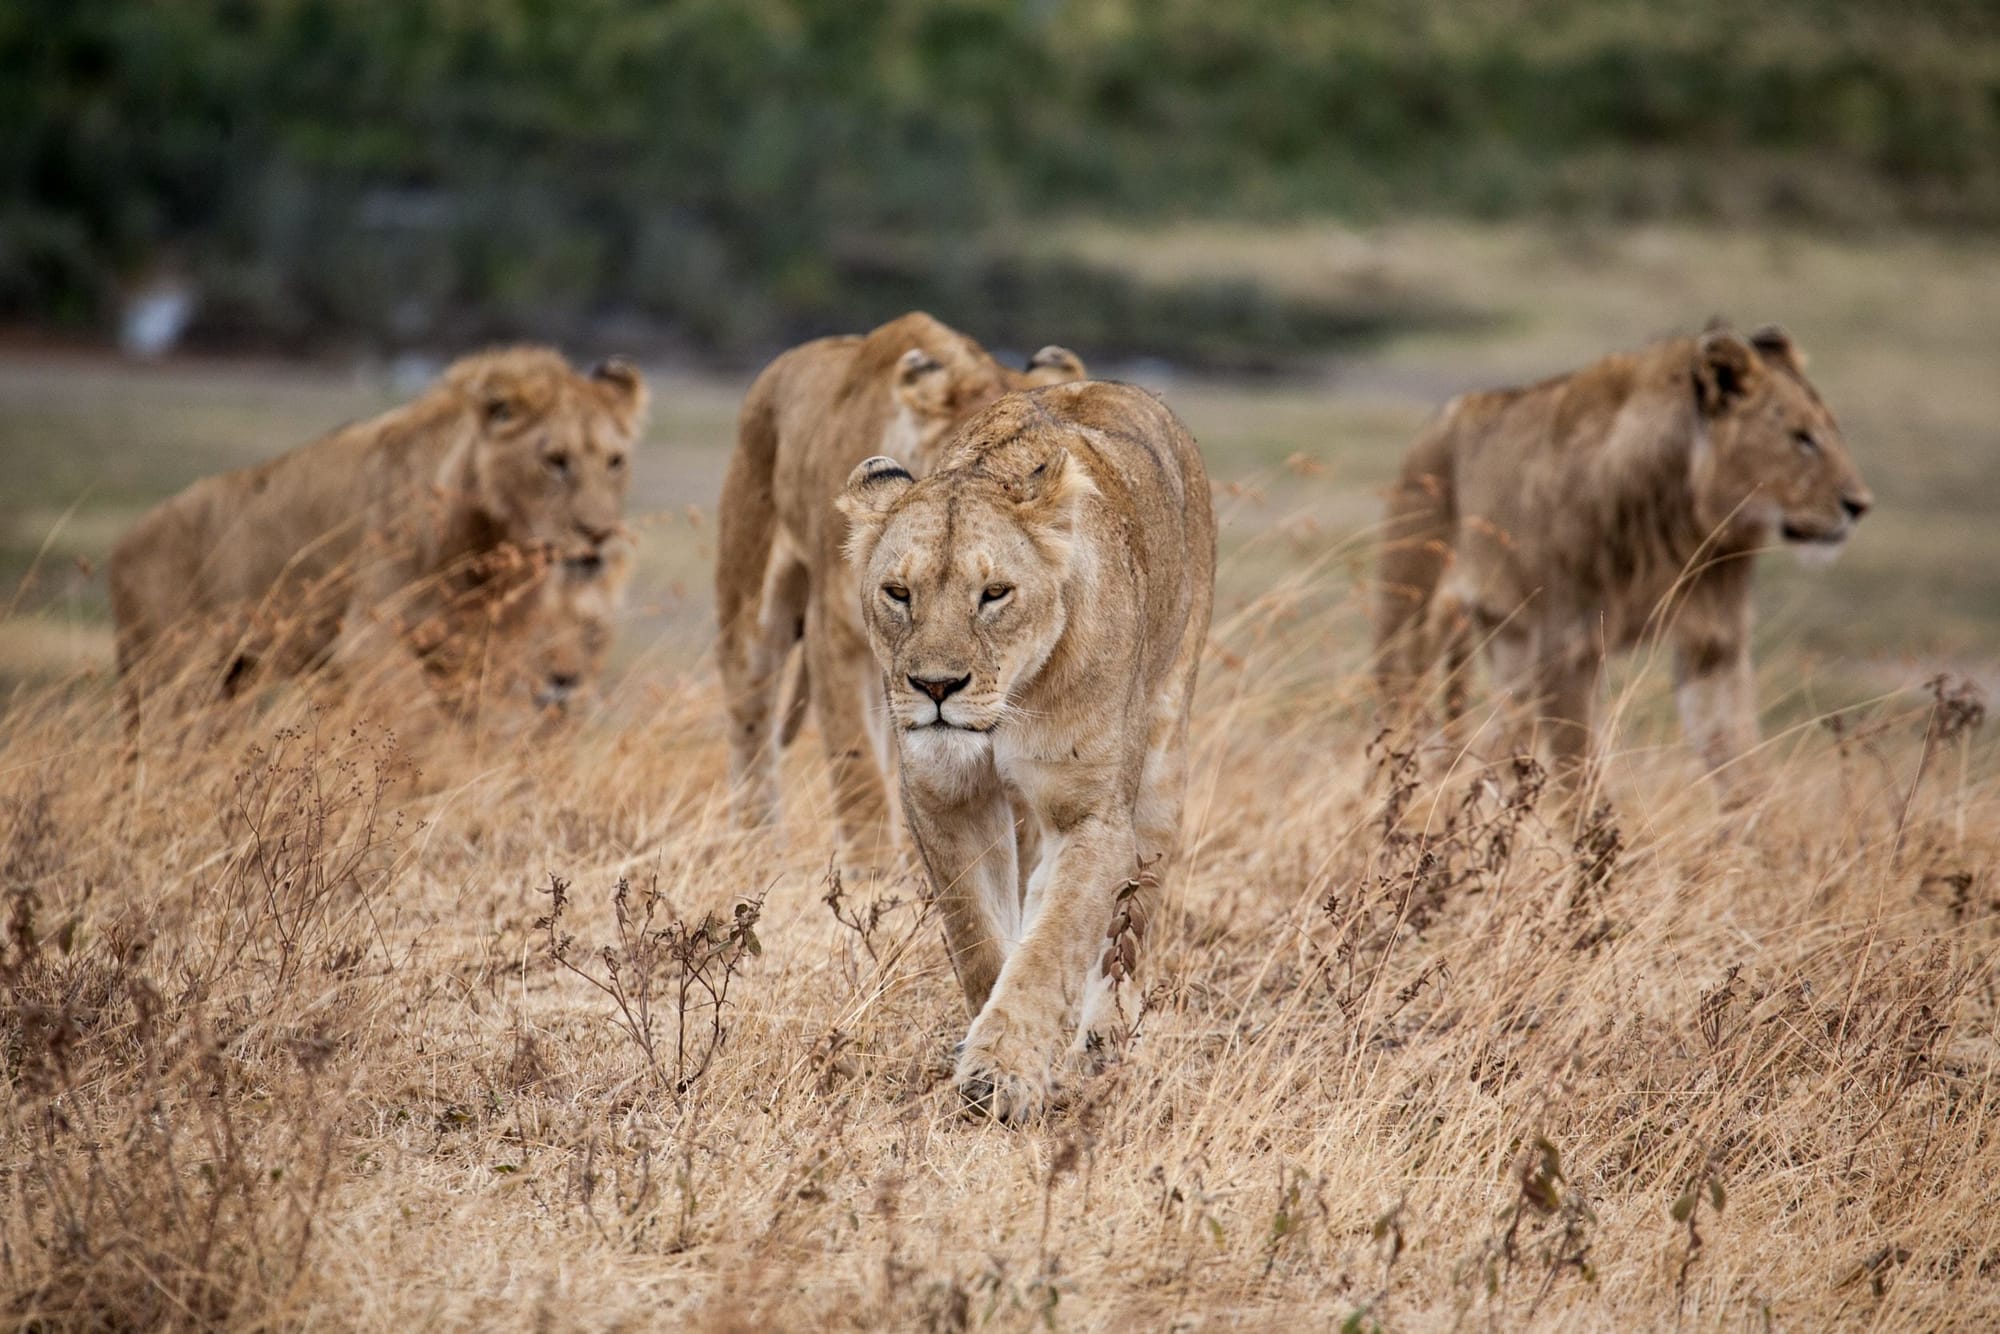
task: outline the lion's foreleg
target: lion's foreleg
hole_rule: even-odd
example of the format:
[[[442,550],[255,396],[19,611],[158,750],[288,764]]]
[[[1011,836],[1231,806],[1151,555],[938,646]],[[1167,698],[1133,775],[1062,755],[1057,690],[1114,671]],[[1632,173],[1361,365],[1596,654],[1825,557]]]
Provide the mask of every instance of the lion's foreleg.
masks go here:
[[[1754,677],[1746,637],[1721,641],[1677,643],[1675,655],[1676,701],[1686,735],[1707,769],[1717,776],[1728,798],[1735,800],[1746,794],[1745,776],[1733,772],[1739,760],[1757,744],[1757,730],[1754,696]]]
[[[904,803],[943,924],[950,959],[965,996],[968,1014],[976,1016],[986,1004],[1019,931],[1019,885],[1013,808],[990,771],[959,782],[956,774],[932,783],[922,774],[906,781]]]
[[[1003,1120],[1019,1121],[1036,1115],[1048,1101],[1056,1071],[1078,1026],[1092,978],[1103,960],[1107,929],[1137,863],[1132,821],[1095,813],[1065,830],[1047,832],[1043,862],[1031,881],[1027,930],[1018,947],[1007,957],[991,996],[971,1026],[958,1067],[959,1087],[972,1104]]]
[[[147,652],[148,642],[137,629],[121,624],[117,630],[116,643],[119,706],[126,740],[126,756],[128,760],[137,760],[141,733],[142,705],[148,683],[141,680],[141,673],[152,669]]]
[[[1498,755],[1508,759],[1536,754],[1536,723],[1542,700],[1539,694],[1542,684],[1536,637],[1519,624],[1503,623],[1487,632],[1481,644],[1497,707]],[[1462,719],[1451,734],[1451,745],[1462,748],[1480,739],[1479,752],[1484,756],[1492,740],[1470,737]]]
[[[1537,674],[1537,721],[1550,750],[1550,777],[1558,794],[1570,802],[1588,794],[1596,778],[1594,759],[1594,715],[1601,663],[1595,656],[1565,655],[1543,661]]]
[[[407,627],[422,620],[429,607],[423,593],[411,594],[406,575],[392,566],[368,571],[357,583],[352,596],[348,599],[327,658],[327,664],[349,690],[364,691],[375,699],[394,702],[399,711],[410,712],[439,702],[417,651],[408,638]]]
[[[1477,646],[1474,624],[1475,606],[1455,590],[1447,590],[1434,601],[1427,631],[1431,637],[1432,653],[1444,662],[1442,722],[1445,741],[1453,751],[1462,749],[1465,742],[1463,721],[1469,702],[1470,670]]]

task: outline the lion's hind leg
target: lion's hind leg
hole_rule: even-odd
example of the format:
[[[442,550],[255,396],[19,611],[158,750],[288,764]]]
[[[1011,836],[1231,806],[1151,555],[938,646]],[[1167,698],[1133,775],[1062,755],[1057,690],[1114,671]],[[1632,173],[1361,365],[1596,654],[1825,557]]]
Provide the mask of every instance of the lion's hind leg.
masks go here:
[[[1462,750],[1466,742],[1464,721],[1469,701],[1471,671],[1478,645],[1478,619],[1476,606],[1456,590],[1447,587],[1432,603],[1423,631],[1428,661],[1442,661],[1441,703],[1441,739],[1454,754]]]
[[[1119,886],[1098,959],[1090,972],[1073,1054],[1086,1070],[1099,1063],[1111,1045],[1128,1040],[1137,1024],[1141,992],[1137,977],[1141,957],[1162,907],[1163,885],[1178,851],[1186,776],[1186,719],[1184,707],[1157,715],[1141,784],[1134,825],[1135,863]]]
[[[778,754],[775,732],[775,704],[790,651],[802,636],[810,586],[810,572],[789,544],[780,541],[771,553],[758,601],[724,626],[717,652],[729,727],[730,776],[740,823],[750,828],[775,824],[779,813]]]
[[[881,670],[861,636],[819,598],[808,608],[805,650],[813,708],[826,750],[841,864],[847,875],[861,877],[892,872],[903,860],[887,784],[888,738],[883,714]]]
[[[1137,979],[1140,960],[1163,904],[1163,884],[1178,856],[1186,786],[1189,716],[1196,666],[1206,627],[1206,614],[1192,619],[1184,637],[1182,656],[1156,697],[1134,815],[1134,864],[1117,890],[1099,954],[1089,974],[1069,1063],[1073,1072],[1086,1074],[1101,1064],[1115,1045],[1131,1039],[1138,1022],[1142,990]]]

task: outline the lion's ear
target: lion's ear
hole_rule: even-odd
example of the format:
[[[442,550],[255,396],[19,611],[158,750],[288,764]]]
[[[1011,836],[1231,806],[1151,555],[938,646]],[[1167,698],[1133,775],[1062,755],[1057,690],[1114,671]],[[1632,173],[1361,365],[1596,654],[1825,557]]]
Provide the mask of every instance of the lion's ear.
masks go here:
[[[518,385],[499,373],[484,359],[468,359],[447,369],[444,382],[456,389],[476,412],[481,424],[488,427],[503,427],[527,415],[528,407],[521,400]]]
[[[649,391],[643,376],[635,365],[623,357],[613,356],[599,363],[591,372],[591,379],[611,392],[622,423],[628,431],[635,431],[646,415],[649,405]]]
[[[920,347],[911,347],[902,354],[896,363],[895,372],[896,380],[899,385],[912,384],[931,373],[942,369],[941,363]]]
[[[920,347],[911,347],[895,363],[892,380],[894,396],[899,404],[917,413],[935,413],[943,410],[949,387],[943,364]]]
[[[1087,369],[1080,356],[1068,348],[1057,345],[1048,345],[1036,352],[1026,363],[1025,374],[1032,383],[1038,387],[1087,379]]]
[[[1784,328],[1776,324],[1767,324],[1753,332],[1750,339],[1752,345],[1765,359],[1783,365],[1797,375],[1803,376],[1806,364],[1805,355]]]
[[[1697,341],[1693,375],[1697,402],[1704,415],[1715,417],[1755,391],[1761,371],[1757,356],[1750,344],[1734,331],[1719,329],[1706,332]]]
[[[1078,509],[1084,499],[1099,492],[1090,475],[1067,449],[1057,448],[1031,471],[1005,485],[1016,507],[1016,515],[1030,536],[1048,554],[1066,561]]]
[[[914,483],[911,473],[897,461],[885,456],[876,456],[865,460],[852,471],[835,505],[848,520],[849,528],[845,549],[848,559],[858,567],[867,561],[892,509]]]

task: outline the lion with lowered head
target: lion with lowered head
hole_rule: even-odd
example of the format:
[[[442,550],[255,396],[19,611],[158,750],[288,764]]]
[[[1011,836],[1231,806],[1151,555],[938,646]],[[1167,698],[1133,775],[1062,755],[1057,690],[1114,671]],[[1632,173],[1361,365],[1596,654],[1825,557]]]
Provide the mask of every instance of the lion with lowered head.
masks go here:
[[[602,677],[631,575],[632,560],[628,542],[613,539],[601,549],[552,559],[507,552],[490,562],[497,568],[469,596],[414,628],[410,637],[435,688],[462,718],[566,714]]]
[[[1083,362],[1063,347],[1044,347],[1021,372],[1002,366],[972,339],[923,313],[910,313],[863,335],[822,338],[784,352],[755,379],[741,410],[738,443],[725,477],[720,504],[716,588],[719,664],[726,704],[733,797],[741,823],[751,828],[775,822],[778,806],[777,766],[779,734],[790,737],[808,703],[818,721],[830,763],[842,866],[851,874],[885,867],[897,860],[884,771],[889,758],[880,718],[879,689],[862,628],[853,576],[841,554],[847,526],[834,506],[851,469],[870,454],[894,454],[919,476],[932,465],[945,434],[1008,391],[1084,378]],[[804,659],[794,698],[780,720],[777,698],[787,660],[801,639]]]
[[[1836,553],[1873,502],[1830,411],[1806,377],[1804,357],[1788,334],[1773,325],[1746,337],[1725,326],[1663,342],[1527,388],[1468,394],[1448,404],[1408,453],[1392,497],[1380,569],[1377,669],[1387,696],[1408,700],[1438,657],[1446,663],[1445,710],[1449,726],[1464,711],[1464,669],[1481,646],[1499,685],[1543,723],[1560,775],[1573,780],[1589,761],[1593,703],[1605,655],[1657,636],[1670,646],[1683,726],[1707,767],[1721,772],[1757,741],[1751,656],[1751,577],[1755,553],[1780,541],[1808,556]],[[1725,790],[1741,786],[1723,772]]]
[[[1007,1122],[1033,1117],[1047,1102],[1061,1065],[1130,1023],[1128,978],[1178,838],[1190,704],[1212,604],[1217,535],[1207,478],[1197,445],[1174,415],[1148,393],[1124,384],[1081,383],[1009,395],[963,426],[924,479],[891,458],[867,459],[853,471],[839,504],[852,526],[847,549],[861,582],[860,615],[877,665],[900,775],[903,810],[942,912],[948,948],[973,1019],[958,1059],[957,1084],[972,1106]]]
[[[356,671],[418,665],[406,631],[467,594],[488,555],[507,546],[562,556],[597,551],[620,528],[633,448],[642,426],[648,394],[640,374],[620,359],[580,375],[553,349],[520,346],[469,356],[451,365],[431,390],[407,406],[339,430],[264,463],[198,481],[145,514],[111,552],[109,581],[128,722],[136,730],[142,684],[188,670],[229,696],[257,673],[295,673],[328,661]]]

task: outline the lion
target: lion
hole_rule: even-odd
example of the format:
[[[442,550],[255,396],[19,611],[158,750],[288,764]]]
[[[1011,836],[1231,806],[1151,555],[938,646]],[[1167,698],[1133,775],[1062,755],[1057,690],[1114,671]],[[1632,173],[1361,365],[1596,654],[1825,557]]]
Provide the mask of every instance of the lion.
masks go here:
[[[439,696],[469,722],[475,713],[490,716],[497,706],[513,714],[526,710],[543,717],[564,715],[603,675],[631,574],[631,558],[625,542],[613,540],[600,549],[551,560],[515,556],[465,598],[412,629],[410,637]]]
[[[610,544],[603,554],[589,553],[565,558],[556,576],[546,583],[539,604],[519,627],[510,627],[523,657],[522,685],[539,710],[566,712],[604,676],[631,573],[629,554],[619,545]]]
[[[1034,1117],[1047,1103],[1064,1057],[1079,1061],[1133,1020],[1128,982],[1178,839],[1191,699],[1212,608],[1217,532],[1202,456],[1185,426],[1152,395],[1126,384],[1085,382],[1008,395],[961,427],[926,478],[888,457],[856,466],[840,499],[865,627],[897,759],[903,810],[943,918],[949,953],[973,1020],[960,1048],[955,1079],[969,1106],[1008,1122]]]
[[[1671,647],[1679,710],[1693,747],[1726,790],[1739,785],[1729,770],[1758,740],[1750,648],[1752,557],[1777,541],[1827,557],[1838,551],[1873,502],[1830,411],[1807,379],[1803,354],[1784,330],[1771,325],[1745,337],[1726,326],[1665,341],[1526,388],[1469,394],[1450,402],[1410,449],[1392,495],[1379,570],[1378,675],[1387,698],[1409,702],[1437,657],[1446,661],[1445,713],[1449,730],[1465,709],[1465,668],[1480,645],[1499,686],[1544,725],[1557,774],[1571,790],[1590,769],[1593,704],[1605,655],[1656,639]]]
[[[774,824],[778,814],[777,751],[801,723],[808,703],[818,720],[831,770],[841,864],[851,874],[868,874],[898,860],[884,772],[889,758],[853,577],[841,554],[846,527],[834,504],[852,467],[871,454],[895,453],[920,474],[934,462],[941,441],[954,427],[1010,390],[1083,379],[1083,362],[1064,347],[1044,347],[1018,372],[1003,367],[972,339],[925,314],[911,312],[864,335],[822,338],[782,353],[752,383],[741,411],[738,443],[725,477],[720,504],[716,593],[719,665],[726,703],[734,803],[741,823],[750,829]],[[792,648],[803,639],[802,663],[790,704],[778,720],[775,698]]]
[[[469,356],[451,365],[432,389],[406,406],[339,430],[261,464],[203,479],[146,512],[114,547],[108,573],[128,727],[136,737],[143,681],[188,672],[206,689],[232,697],[256,676],[294,674],[322,665],[396,672],[419,665],[405,631],[467,593],[492,553],[508,547],[560,556],[598,551],[620,528],[632,454],[647,408],[647,387],[636,368],[616,358],[580,375],[553,349],[516,346]]]

